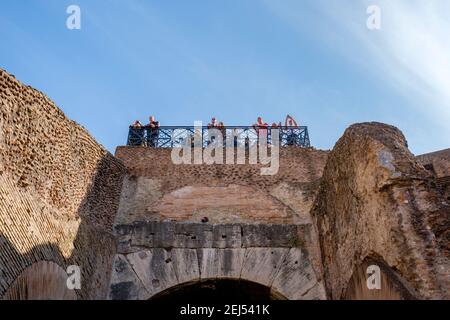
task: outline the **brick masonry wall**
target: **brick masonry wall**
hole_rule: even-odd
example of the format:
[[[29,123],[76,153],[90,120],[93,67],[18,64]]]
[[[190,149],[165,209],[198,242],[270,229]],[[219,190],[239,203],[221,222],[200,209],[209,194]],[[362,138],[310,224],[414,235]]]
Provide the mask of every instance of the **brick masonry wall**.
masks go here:
[[[147,228],[142,233],[143,238],[177,236],[178,232],[183,237],[202,239],[202,234],[185,231],[174,231],[186,226],[196,226],[219,229],[223,226],[232,226],[237,229],[238,237],[242,235],[241,231],[251,227],[253,231],[243,233],[255,236],[259,241],[252,246],[259,247],[269,246],[277,248],[281,245],[266,231],[262,232],[271,239],[266,244],[255,230],[265,227],[271,230],[297,225],[300,229],[302,251],[305,256],[304,260],[306,264],[310,263],[315,271],[311,279],[317,279],[315,297],[325,297],[319,292],[321,287],[321,262],[317,236],[311,221],[310,209],[318,191],[319,184],[328,155],[327,151],[289,147],[280,149],[280,167],[278,173],[272,176],[264,176],[260,174],[261,165],[240,164],[188,165],[176,165],[171,161],[171,149],[158,149],[142,147],[117,147],[115,156],[122,160],[129,172],[124,180],[119,209],[115,224],[120,247],[115,262],[125,260],[143,250],[142,243],[133,240],[125,230],[133,230],[132,234],[137,233],[136,226],[166,224],[174,228],[167,231],[153,231]],[[115,292],[120,284],[134,282],[122,272],[113,272],[111,292]],[[158,267],[150,270],[159,281],[161,277],[155,274],[163,271]],[[288,274],[294,274],[300,265],[294,264]],[[116,292],[120,296],[126,292],[140,292],[136,289]],[[208,222],[205,226],[200,222],[204,216],[208,218]],[[296,246],[297,239],[291,238],[290,245]],[[232,249],[245,252],[245,246]],[[177,246],[189,246],[186,242],[181,241]],[[233,238],[233,235],[221,234],[220,237]],[[291,288],[301,293],[302,286]],[[152,246],[161,246],[156,242],[148,244]],[[132,294],[126,297],[143,298]],[[239,258],[235,261],[239,266]]]
[[[65,269],[66,265],[75,264],[81,266],[82,278],[82,288],[77,294],[79,298],[105,298],[109,278],[110,265],[116,244],[111,232],[115,214],[117,210],[122,180],[126,170],[124,166],[93,139],[86,130],[67,118],[59,108],[42,93],[21,83],[8,73],[0,69],[0,298],[20,273],[35,262],[43,260],[56,262]]]
[[[212,223],[248,222],[287,223],[310,223],[309,211],[317,189],[327,157],[328,151],[290,147],[280,149],[280,167],[278,173],[272,176],[265,176],[260,174],[261,165],[239,164],[189,165],[191,164],[176,165],[171,161],[171,149],[158,149],[142,147],[117,147],[115,156],[122,160],[129,170],[129,174],[125,180],[119,211],[116,223],[123,224],[138,220],[162,220],[167,219],[179,221],[187,220],[197,222],[206,215]]]

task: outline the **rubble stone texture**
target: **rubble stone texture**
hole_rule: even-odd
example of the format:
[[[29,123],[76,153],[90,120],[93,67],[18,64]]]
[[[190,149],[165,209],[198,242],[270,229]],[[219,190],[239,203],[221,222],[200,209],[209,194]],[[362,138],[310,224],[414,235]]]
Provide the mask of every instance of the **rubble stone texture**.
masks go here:
[[[0,297],[4,294],[16,278],[37,261],[50,261],[56,263],[65,271],[68,265],[79,265],[82,269],[82,289],[77,292],[79,298],[98,298],[105,297],[109,278],[111,263],[116,246],[112,231],[113,221],[117,210],[121,184],[125,170],[124,166],[96,142],[87,131],[66,117],[43,93],[22,84],[13,77],[0,69]]]
[[[251,281],[269,287],[273,297],[291,299],[361,298],[366,294],[362,285],[368,261],[382,265],[383,281],[389,288],[388,297],[435,299],[448,298],[449,280],[449,151],[445,150],[416,158],[407,150],[405,138],[397,128],[377,123],[350,126],[331,152],[293,147],[280,148],[280,171],[274,176],[260,176],[260,165],[176,165],[171,162],[170,150],[139,147],[118,147],[113,157],[81,127],[69,119],[42,93],[22,84],[5,71],[0,70],[0,298],[34,298],[123,299],[148,299],[184,285],[205,281],[228,279]],[[82,270],[82,289],[68,293],[61,284],[67,265],[79,265]],[[44,290],[40,290],[41,283],[50,283]]]
[[[230,279],[252,281],[270,288],[273,296],[290,299],[322,299],[326,297],[323,285],[319,246],[309,213],[319,186],[319,182],[328,154],[324,151],[291,147],[280,150],[280,166],[278,174],[271,176],[261,176],[260,165],[176,165],[171,162],[171,149],[152,149],[144,147],[118,147],[116,155],[129,170],[124,180],[120,203],[115,223],[119,245],[109,295],[109,299],[122,299],[151,298],[172,287],[213,279]],[[194,266],[199,266],[197,270],[184,274]],[[208,223],[202,224],[203,217],[208,217]]]
[[[330,298],[337,299],[342,298],[352,274],[368,256],[388,265],[404,281],[405,287],[415,297],[425,299],[449,299],[449,219],[450,207],[443,195],[434,185],[435,179],[407,149],[405,138],[399,130],[387,125],[376,123],[365,123],[351,126],[337,143],[327,161],[319,191],[312,212],[318,227],[326,287]]]

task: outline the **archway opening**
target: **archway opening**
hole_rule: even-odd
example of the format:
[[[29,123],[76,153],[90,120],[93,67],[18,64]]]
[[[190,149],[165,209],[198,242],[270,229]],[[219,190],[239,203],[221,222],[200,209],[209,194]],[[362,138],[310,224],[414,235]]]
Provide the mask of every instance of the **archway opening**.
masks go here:
[[[76,300],[77,297],[74,291],[67,288],[67,273],[56,263],[49,261],[39,261],[26,268],[16,279],[5,293],[2,299],[7,300]]]
[[[226,300],[229,301],[240,301],[244,300],[251,301],[278,300],[286,299],[282,295],[272,290],[268,287],[251,281],[227,279],[212,279],[210,280],[198,282],[182,284],[168,289],[152,297],[151,300],[184,300],[196,302],[218,302]]]
[[[408,300],[415,299],[411,289],[409,289],[407,284],[398,274],[398,273],[387,265],[382,258],[377,256],[375,257],[367,257],[360,265],[356,267],[343,296],[343,299],[348,300]]]

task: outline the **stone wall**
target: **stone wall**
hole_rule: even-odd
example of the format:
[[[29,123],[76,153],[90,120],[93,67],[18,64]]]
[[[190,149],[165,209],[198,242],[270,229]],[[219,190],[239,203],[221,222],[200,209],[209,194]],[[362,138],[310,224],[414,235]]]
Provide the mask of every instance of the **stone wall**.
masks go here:
[[[53,261],[65,270],[67,265],[75,264],[81,266],[82,280],[82,289],[76,292],[79,298],[104,298],[109,280],[111,260],[115,251],[115,242],[112,232],[113,221],[117,210],[122,180],[126,170],[124,166],[95,141],[86,130],[67,118],[43,93],[22,84],[5,71],[0,70],[0,298],[16,278],[35,262],[42,261]]]
[[[389,267],[390,273],[397,275],[393,283],[402,283],[403,290],[407,290],[410,295],[422,299],[448,299],[450,290],[449,238],[450,222],[450,206],[434,183],[434,178],[417,160],[406,147],[406,141],[402,133],[394,127],[377,123],[365,123],[351,126],[337,143],[330,155],[324,171],[319,192],[312,210],[319,234],[326,287],[330,298],[335,299],[343,298],[352,275],[359,270],[367,258]]]
[[[439,178],[446,177],[450,176],[450,149],[442,150],[430,153],[417,156],[418,161],[425,166],[430,170]]]
[[[446,200],[450,202],[450,149],[446,149],[439,151],[421,155],[417,156],[418,161],[429,171],[435,176],[436,180],[435,182],[437,186],[442,192]]]
[[[117,224],[123,224],[145,219],[187,221],[199,222],[202,217],[208,217],[210,221],[215,223],[244,222],[293,223],[310,223],[309,211],[313,201],[328,153],[324,151],[292,147],[280,148],[280,171],[272,176],[265,176],[260,174],[261,165],[240,164],[206,165],[176,165],[171,161],[171,149],[155,149],[143,147],[117,147],[116,157],[122,160],[130,172],[124,183]]]
[[[296,299],[325,299],[324,285],[318,278],[312,264],[311,251],[306,244],[311,242],[312,230],[310,225],[301,225],[237,224],[209,224],[165,221],[167,222],[136,222],[131,225],[117,226],[120,243],[113,267],[113,273],[109,299],[149,299],[169,289],[187,284],[194,284],[209,280],[232,279],[236,281],[246,280],[266,286],[279,298]]]
[[[115,228],[119,243],[118,250],[113,267],[113,273],[109,296],[112,299],[148,299],[168,289],[189,283],[195,283],[211,279],[228,279],[253,281],[271,289],[274,295],[290,299],[325,299],[325,293],[321,277],[322,272],[317,237],[310,218],[309,212],[319,186],[319,182],[328,153],[324,151],[294,147],[280,148],[280,171],[274,176],[264,176],[260,174],[261,165],[240,164],[190,165],[174,165],[171,159],[171,150],[140,147],[118,147],[115,154],[129,170],[124,182]],[[206,216],[207,222],[201,222]]]
[[[58,292],[66,297],[74,297],[60,282],[65,280],[65,267],[74,264],[80,266],[82,273],[82,289],[75,292],[77,298],[146,299],[179,284],[217,278],[229,278],[253,281],[271,288],[277,295],[292,299],[325,298],[325,287],[329,298],[337,299],[364,295],[362,283],[367,262],[383,265],[383,281],[390,286],[389,293],[396,297],[413,297],[427,299],[450,298],[449,232],[450,228],[449,150],[415,157],[407,150],[405,138],[397,128],[377,123],[367,123],[350,126],[331,152],[293,147],[280,148],[280,170],[275,176],[261,176],[259,165],[174,165],[170,158],[171,150],[139,147],[118,147],[115,158],[101,147],[83,128],[68,119],[44,94],[21,83],[0,69],[0,297],[58,297]],[[54,290],[47,286],[48,292],[36,291],[42,281],[53,283]]]

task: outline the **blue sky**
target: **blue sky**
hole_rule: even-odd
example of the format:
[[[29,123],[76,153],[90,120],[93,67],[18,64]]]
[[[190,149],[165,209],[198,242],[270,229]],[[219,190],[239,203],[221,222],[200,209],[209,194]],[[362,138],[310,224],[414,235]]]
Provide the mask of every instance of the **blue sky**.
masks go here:
[[[309,126],[312,145],[322,149],[330,149],[349,125],[356,122],[379,121],[398,126],[406,135],[411,151],[417,154],[450,147],[450,2],[446,0],[370,0],[310,0],[222,0],[165,1],[159,0],[83,0],[79,1],[48,0],[0,1],[0,67],[15,75],[19,80],[44,92],[70,117],[85,127],[102,144],[112,152],[126,141],[128,125],[136,119],[147,120],[150,114],[155,115],[162,125],[192,125],[195,120],[208,121],[213,114],[227,125],[253,124],[259,114],[266,122],[283,121],[286,114],[292,114],[300,124]],[[67,30],[66,25],[66,9],[71,3],[81,7],[81,30]],[[376,3],[381,9],[381,30],[370,30],[366,27],[367,7]]]

